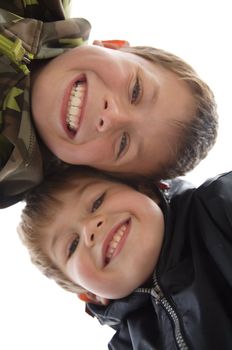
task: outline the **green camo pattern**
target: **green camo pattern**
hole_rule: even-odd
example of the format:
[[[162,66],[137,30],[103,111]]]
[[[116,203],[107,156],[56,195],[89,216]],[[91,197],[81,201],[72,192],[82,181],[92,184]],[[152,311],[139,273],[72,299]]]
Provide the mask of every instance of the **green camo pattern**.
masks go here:
[[[53,58],[71,48],[87,43],[90,31],[90,25],[87,20],[80,18],[68,18],[70,11],[70,0],[0,0],[0,209],[9,206],[20,200],[25,191],[39,183],[43,177],[43,164],[41,154],[32,123],[30,108],[30,61],[35,60]]]

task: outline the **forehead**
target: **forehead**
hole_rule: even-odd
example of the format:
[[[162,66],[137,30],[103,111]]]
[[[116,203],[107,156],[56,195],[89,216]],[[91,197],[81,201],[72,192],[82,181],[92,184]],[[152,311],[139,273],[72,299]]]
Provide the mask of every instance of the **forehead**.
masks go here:
[[[94,175],[74,173],[75,174],[68,175],[66,180],[64,176],[64,180],[66,183],[61,190],[58,189],[58,196],[62,194],[64,194],[68,192],[73,191],[80,196],[86,189],[92,186],[96,186],[97,187],[104,183],[105,182],[109,182],[99,176],[94,176]]]
[[[100,175],[81,174],[77,172],[78,173],[73,173],[68,175],[66,179],[64,178],[64,182],[66,181],[66,184],[64,184],[63,188],[59,189],[58,187],[57,195],[58,198],[63,197],[65,197],[66,192],[68,194],[72,193],[76,196],[81,197],[86,191],[87,190],[91,191],[91,190],[100,188],[102,185],[106,185],[110,187],[117,187],[123,184],[119,183],[121,182],[117,182],[117,180],[113,181],[112,179],[104,178],[106,177]]]
[[[68,64],[68,66],[73,64],[79,68],[89,68],[89,67],[93,68],[92,66],[93,64],[96,68],[99,64],[108,62],[109,64],[113,63],[117,65],[117,63],[124,63],[133,64],[131,63],[139,64],[143,66],[147,63],[155,64],[147,59],[135,53],[124,51],[106,48],[93,45],[89,45],[85,46],[81,46],[70,50],[50,61],[48,65],[55,65],[59,66],[62,62],[62,65]],[[146,66],[149,67],[149,64]]]

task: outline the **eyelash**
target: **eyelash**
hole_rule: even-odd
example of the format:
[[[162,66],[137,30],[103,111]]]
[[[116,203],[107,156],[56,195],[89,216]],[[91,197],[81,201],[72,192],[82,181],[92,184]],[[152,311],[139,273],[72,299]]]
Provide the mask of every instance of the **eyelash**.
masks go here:
[[[138,100],[140,96],[141,90],[141,86],[139,78],[137,77],[132,91],[131,102],[133,104],[135,104]]]
[[[106,193],[105,191],[104,193],[99,196],[93,203],[92,207],[91,208],[91,213],[94,213],[102,204],[104,200]]]
[[[138,100],[140,96],[141,92],[141,86],[139,78],[137,77],[132,91],[131,102],[133,104],[135,104]],[[126,132],[125,131],[122,135],[121,140],[119,147],[119,150],[117,155],[117,159],[118,159],[125,148],[127,146],[128,142],[128,136]]]
[[[75,251],[79,243],[79,234],[71,243],[69,247],[68,259],[70,258]]]
[[[117,156],[117,160],[127,145],[128,143],[128,137],[127,133],[123,132],[120,143],[119,148],[119,150]]]

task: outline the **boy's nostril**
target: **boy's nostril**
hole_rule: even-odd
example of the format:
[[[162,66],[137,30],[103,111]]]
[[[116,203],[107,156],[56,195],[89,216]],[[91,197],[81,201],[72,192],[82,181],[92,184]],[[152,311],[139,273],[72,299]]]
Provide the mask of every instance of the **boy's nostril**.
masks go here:
[[[102,221],[100,221],[97,223],[97,227],[100,227],[102,225]]]
[[[104,123],[103,119],[100,119],[99,125],[101,128],[104,124]]]
[[[94,234],[91,234],[90,239],[92,242],[94,239]]]
[[[104,109],[107,109],[108,107],[108,103],[109,102],[105,101]]]

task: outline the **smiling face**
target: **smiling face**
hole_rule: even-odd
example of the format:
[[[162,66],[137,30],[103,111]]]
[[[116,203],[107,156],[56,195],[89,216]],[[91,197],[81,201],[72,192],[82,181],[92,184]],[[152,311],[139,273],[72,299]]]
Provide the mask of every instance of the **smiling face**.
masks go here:
[[[193,97],[186,83],[173,73],[135,54],[93,46],[83,46],[72,50],[50,61],[33,79],[32,96],[32,108],[34,120],[41,137],[53,153],[67,163],[89,165],[109,171],[143,173],[158,172],[162,165],[172,160],[178,137],[178,132],[174,125],[175,121],[185,122],[192,118],[194,107]]]
[[[95,178],[88,177],[84,179],[79,178],[76,182],[74,188],[64,192],[60,192],[56,197],[62,202],[62,206],[56,210],[56,214],[52,223],[45,231],[43,245],[44,249],[51,259],[63,273],[76,283],[90,292],[102,297],[112,299],[119,298],[130,294],[133,290],[146,281],[151,274],[156,264],[161,248],[163,238],[164,224],[162,212],[158,205],[148,197],[126,185]]]

